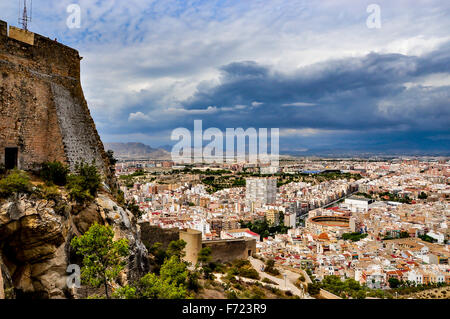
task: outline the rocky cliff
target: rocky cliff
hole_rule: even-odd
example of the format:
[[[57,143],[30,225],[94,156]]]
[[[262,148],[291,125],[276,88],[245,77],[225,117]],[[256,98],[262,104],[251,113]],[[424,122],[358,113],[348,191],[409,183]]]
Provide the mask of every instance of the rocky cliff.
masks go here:
[[[114,192],[117,186],[113,170],[86,103],[80,81],[80,57],[78,51],[43,36],[16,28],[10,28],[9,35],[6,22],[0,20],[0,164],[8,169],[16,167],[23,170],[38,171],[42,164],[49,161],[59,161],[68,165],[72,171],[79,162],[94,162],[106,185],[105,189]],[[116,238],[127,238],[131,249],[130,260],[121,280],[125,282],[144,274],[148,269],[147,252],[140,239],[140,231],[130,212],[116,204],[112,195],[104,191],[87,207],[81,208],[68,200],[67,195],[61,188],[61,196],[54,200],[44,200],[35,195],[16,194],[7,200],[0,200],[0,298],[78,298],[81,291],[67,289],[66,283],[67,265],[82,263],[71,249],[70,242],[73,237],[84,233],[95,222],[113,226]]]
[[[131,253],[127,268],[124,273],[121,280],[123,284],[130,280],[140,277],[148,271],[147,251],[140,239],[140,230],[130,212],[117,205],[108,193],[102,193],[87,207],[80,210],[74,204],[70,203],[64,195],[58,200],[46,200],[34,198],[33,195],[18,195],[0,203],[0,299],[4,295],[9,298],[79,298],[80,291],[68,289],[66,284],[67,268],[69,264],[82,264],[71,248],[70,242],[73,237],[85,233],[94,222],[113,226],[116,238],[128,238]]]

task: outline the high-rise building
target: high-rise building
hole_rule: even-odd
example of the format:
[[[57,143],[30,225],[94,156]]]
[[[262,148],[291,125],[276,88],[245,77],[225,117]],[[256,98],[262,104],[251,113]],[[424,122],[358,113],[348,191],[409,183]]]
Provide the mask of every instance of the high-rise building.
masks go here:
[[[284,214],[284,226],[288,227],[292,227],[295,228],[296,224],[296,213],[291,213],[293,212]]]
[[[272,209],[271,209],[266,212],[266,218],[269,224],[273,226],[278,226],[279,224],[279,211]]]
[[[247,178],[246,181],[246,200],[251,203],[252,202],[259,202],[263,204],[268,204],[275,203],[276,199],[277,189],[277,178]]]

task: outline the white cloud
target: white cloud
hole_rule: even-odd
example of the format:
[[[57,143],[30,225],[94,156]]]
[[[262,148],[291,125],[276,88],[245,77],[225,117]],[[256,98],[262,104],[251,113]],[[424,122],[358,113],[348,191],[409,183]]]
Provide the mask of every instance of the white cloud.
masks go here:
[[[141,112],[138,112],[134,113],[130,113],[128,120],[129,121],[142,121],[142,120],[146,121],[150,120],[150,117]]]
[[[251,105],[254,107],[258,107],[264,104],[261,102],[253,101]]]
[[[314,106],[317,104],[311,103],[300,102],[296,102],[294,103],[283,104],[281,105],[287,107],[291,106],[300,107],[305,107]]]
[[[213,106],[209,106],[205,109],[194,109],[190,110],[182,108],[168,108],[166,112],[169,113],[179,115],[185,115],[187,114],[192,115],[211,114],[215,113],[218,111],[217,107]]]

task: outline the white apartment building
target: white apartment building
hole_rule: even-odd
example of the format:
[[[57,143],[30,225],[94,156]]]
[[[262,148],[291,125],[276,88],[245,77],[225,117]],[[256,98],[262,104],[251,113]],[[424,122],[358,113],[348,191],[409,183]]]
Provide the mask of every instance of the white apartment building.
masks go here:
[[[284,216],[284,225],[287,227],[291,227],[295,228],[296,224],[296,214],[294,213],[286,213]]]
[[[370,199],[352,197],[345,199],[345,200],[344,204],[348,207],[350,211],[355,212],[367,212],[369,208],[369,204],[370,204],[374,201]]]
[[[407,280],[408,280],[417,284],[423,284],[423,276],[420,272],[413,270],[409,272],[408,271],[408,275]]]
[[[210,233],[210,225],[206,220],[202,219],[201,220],[193,221],[190,226],[191,229],[194,229],[199,231],[202,232],[202,237],[205,238],[205,235]]]
[[[246,181],[246,200],[249,202],[259,202],[262,204],[268,204],[275,203],[276,199],[277,191],[277,178],[247,178]]]
[[[275,174],[279,172],[279,167],[275,166],[270,166],[268,167],[261,167],[260,169],[260,173],[263,174]]]
[[[445,239],[445,238],[444,234],[437,232],[431,231],[426,234],[436,240],[439,244],[443,244]]]

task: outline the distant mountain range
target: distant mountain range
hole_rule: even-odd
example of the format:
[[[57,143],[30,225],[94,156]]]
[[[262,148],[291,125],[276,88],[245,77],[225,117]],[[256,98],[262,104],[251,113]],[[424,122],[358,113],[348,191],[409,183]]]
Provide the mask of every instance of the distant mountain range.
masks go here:
[[[382,157],[413,156],[448,156],[450,152],[423,152],[411,150],[402,152],[403,151],[391,151],[387,150],[384,152],[355,150],[344,150],[336,149],[332,150],[328,149],[319,149],[298,151],[282,149],[280,154],[283,158],[290,157],[307,157],[314,156],[334,158],[338,157],[349,158],[355,157],[362,158]],[[121,159],[143,159],[166,160],[171,160],[171,155],[172,145],[166,145],[155,148],[142,143],[131,142],[129,143],[104,143],[105,149],[108,150],[113,150],[116,158]]]
[[[149,146],[142,143],[104,143],[105,150],[112,150],[116,158],[121,159],[146,159],[167,160],[171,160],[171,154],[166,149],[160,148],[153,148]]]

